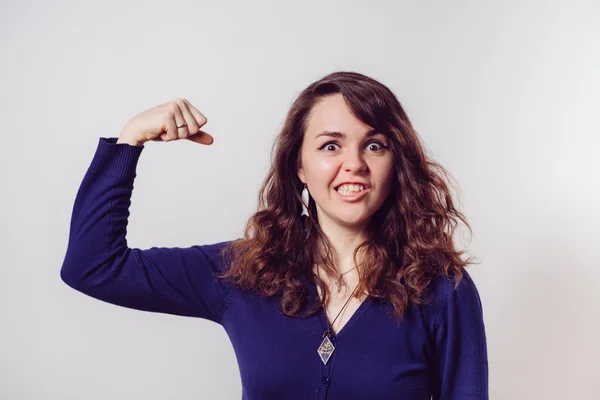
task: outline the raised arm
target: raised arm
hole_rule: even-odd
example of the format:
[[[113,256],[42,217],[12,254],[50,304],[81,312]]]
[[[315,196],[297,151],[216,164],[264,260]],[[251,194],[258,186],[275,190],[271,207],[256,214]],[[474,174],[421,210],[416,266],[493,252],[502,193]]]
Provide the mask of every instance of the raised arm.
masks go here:
[[[214,276],[227,264],[219,253],[228,242],[222,242],[185,248],[164,248],[154,247],[144,250],[128,247],[126,237],[130,203],[138,160],[144,148],[143,144],[145,140],[122,135],[119,144],[116,138],[100,138],[96,152],[77,193],[72,214],[68,246],[60,274],[63,281],[71,287],[94,298],[124,307],[148,311],[204,318],[220,323],[229,292],[229,286]]]

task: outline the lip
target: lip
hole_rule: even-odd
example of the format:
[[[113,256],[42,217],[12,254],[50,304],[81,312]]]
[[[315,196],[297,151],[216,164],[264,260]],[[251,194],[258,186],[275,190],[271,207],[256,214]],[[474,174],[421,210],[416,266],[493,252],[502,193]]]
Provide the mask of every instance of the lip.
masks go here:
[[[365,188],[369,188],[369,186],[367,183],[355,181],[346,181],[340,183],[333,187],[336,188],[344,184],[361,185],[363,185]]]
[[[370,189],[366,187],[364,189],[358,193],[350,196],[345,196],[338,192],[337,190],[333,189],[338,196],[344,201],[349,202],[356,202],[362,199],[367,194]]]

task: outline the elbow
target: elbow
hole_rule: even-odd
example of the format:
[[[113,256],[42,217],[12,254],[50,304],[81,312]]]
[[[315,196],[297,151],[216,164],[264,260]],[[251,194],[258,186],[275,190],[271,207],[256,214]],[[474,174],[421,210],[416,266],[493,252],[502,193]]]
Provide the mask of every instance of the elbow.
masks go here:
[[[80,257],[79,254],[74,252],[70,254],[67,251],[67,255],[64,260],[60,272],[60,277],[62,281],[72,288],[83,293],[86,288],[93,284],[93,282],[100,279],[105,267],[106,263],[101,261],[95,261],[87,257]]]
[[[122,271],[123,264],[125,263],[125,259],[100,257],[93,258],[86,256],[80,256],[80,253],[73,252],[70,255],[68,251],[59,273],[62,281],[75,290],[85,293],[96,288],[110,283],[114,281]]]
[[[62,281],[70,287],[77,290],[81,290],[83,280],[81,275],[76,268],[74,268],[66,259],[60,270],[60,277]]]

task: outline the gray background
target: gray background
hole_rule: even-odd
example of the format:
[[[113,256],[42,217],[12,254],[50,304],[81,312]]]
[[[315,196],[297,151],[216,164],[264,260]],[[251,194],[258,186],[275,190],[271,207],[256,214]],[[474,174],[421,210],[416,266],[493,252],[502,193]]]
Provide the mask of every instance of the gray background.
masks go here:
[[[357,70],[382,81],[398,95],[431,155],[449,169],[460,185],[460,205],[475,229],[468,250],[483,262],[470,268],[483,300],[488,341],[491,399],[594,399],[600,391],[600,304],[599,207],[600,5],[591,1],[448,2],[348,1],[333,2],[219,1],[12,1],[0,3],[1,195],[0,366],[0,399],[239,399],[242,393],[234,351],[222,327],[210,321],[130,310],[94,300],[67,287],[59,278],[75,194],[101,137],[117,136],[127,121],[137,113],[176,97],[186,97],[209,118],[205,127],[216,139],[211,148],[186,141],[147,144],[139,163],[128,234],[130,247],[186,246],[236,238],[255,207],[258,189],[267,169],[270,146],[294,97],[309,83],[335,70]]]

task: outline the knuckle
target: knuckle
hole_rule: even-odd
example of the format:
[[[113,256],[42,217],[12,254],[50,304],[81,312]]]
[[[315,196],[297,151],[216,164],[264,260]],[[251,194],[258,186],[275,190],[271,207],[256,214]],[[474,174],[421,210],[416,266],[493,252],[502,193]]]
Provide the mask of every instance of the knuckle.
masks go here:
[[[169,103],[167,109],[171,114],[172,115],[174,115],[177,111],[179,109],[177,103],[174,102],[174,101]]]
[[[168,119],[172,119],[173,118],[175,114],[175,110],[169,106],[164,110],[164,117]]]
[[[191,133],[191,132],[195,132],[194,133],[200,128],[198,128],[196,123],[194,122],[189,122],[187,128],[188,128],[187,131]]]

